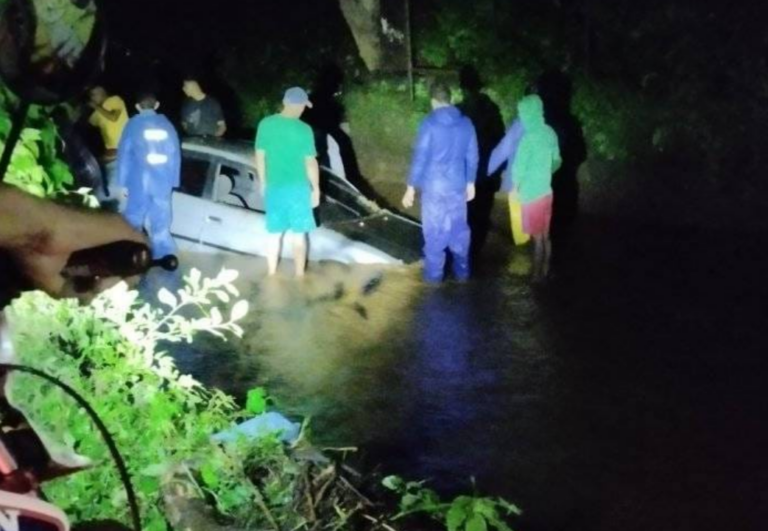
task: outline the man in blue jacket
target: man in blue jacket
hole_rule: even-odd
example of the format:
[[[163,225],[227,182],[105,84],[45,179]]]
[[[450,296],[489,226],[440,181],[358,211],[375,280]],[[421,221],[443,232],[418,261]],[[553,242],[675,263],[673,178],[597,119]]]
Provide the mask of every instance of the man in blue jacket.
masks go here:
[[[181,157],[179,139],[176,131],[168,119],[156,112],[159,102],[152,93],[144,93],[138,100],[136,107],[140,113],[130,119],[123,132],[118,148],[118,170],[117,183],[127,192],[127,201],[123,215],[128,223],[137,230],[146,230],[151,244],[153,258],[157,259],[175,253],[176,247],[170,231],[172,219],[172,190],[179,186]]]
[[[402,201],[404,207],[409,208],[413,205],[417,189],[421,194],[425,262],[424,277],[427,282],[439,282],[443,280],[447,248],[451,251],[454,276],[460,281],[468,280],[470,273],[469,255],[471,237],[467,219],[467,202],[473,200],[475,195],[475,181],[479,158],[476,132],[470,120],[451,104],[451,92],[444,84],[435,84],[431,90],[431,102],[433,110],[423,121],[419,129],[406,192]]]

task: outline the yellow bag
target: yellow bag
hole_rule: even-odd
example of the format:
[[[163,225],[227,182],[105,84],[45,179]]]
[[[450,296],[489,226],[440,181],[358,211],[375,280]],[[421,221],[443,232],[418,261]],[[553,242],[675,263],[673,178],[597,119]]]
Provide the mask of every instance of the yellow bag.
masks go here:
[[[511,229],[513,238],[515,245],[520,246],[526,244],[530,239],[530,235],[523,233],[523,228],[522,205],[519,199],[518,194],[513,192],[513,193],[508,194]]]

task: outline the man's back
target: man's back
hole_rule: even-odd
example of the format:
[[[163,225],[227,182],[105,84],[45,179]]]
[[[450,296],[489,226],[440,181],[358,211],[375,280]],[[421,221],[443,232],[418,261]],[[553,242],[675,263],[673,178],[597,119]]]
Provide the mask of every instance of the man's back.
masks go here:
[[[178,136],[174,127],[166,117],[151,111],[143,111],[128,122],[118,152],[118,182],[129,189],[129,198],[131,193],[147,193],[151,195],[162,195],[169,194],[173,188],[179,186],[180,148]]]
[[[259,124],[256,140],[256,149],[265,151],[266,157],[266,169],[268,186],[275,186],[279,187],[300,185],[309,186],[305,165],[307,157],[312,157],[316,156],[312,129],[305,123],[298,119],[290,118],[277,114],[263,119]]]
[[[478,155],[477,138],[471,121],[460,113],[456,107],[449,106],[440,108],[432,112],[422,122],[416,144],[409,183],[427,193],[435,193],[464,190],[469,182],[473,182],[477,171]]]

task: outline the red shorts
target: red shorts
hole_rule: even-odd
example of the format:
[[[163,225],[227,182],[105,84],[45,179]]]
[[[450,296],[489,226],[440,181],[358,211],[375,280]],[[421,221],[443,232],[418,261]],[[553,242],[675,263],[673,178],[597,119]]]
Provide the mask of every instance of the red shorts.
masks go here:
[[[552,215],[553,203],[553,196],[550,194],[529,203],[524,203],[522,207],[523,229],[524,233],[532,236],[547,235],[549,234]]]

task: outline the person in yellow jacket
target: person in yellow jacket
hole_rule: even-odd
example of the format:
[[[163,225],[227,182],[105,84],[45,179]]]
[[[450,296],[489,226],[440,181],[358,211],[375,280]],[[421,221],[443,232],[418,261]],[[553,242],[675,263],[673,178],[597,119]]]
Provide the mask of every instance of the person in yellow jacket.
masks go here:
[[[104,181],[104,194],[96,194],[102,201],[108,198],[111,202],[117,199],[120,195],[115,185],[117,157],[117,151],[123,131],[128,121],[128,114],[124,100],[119,95],[109,95],[103,87],[95,86],[89,92],[89,107],[93,109],[88,122],[100,131],[104,146],[104,151],[101,158],[101,162]]]

